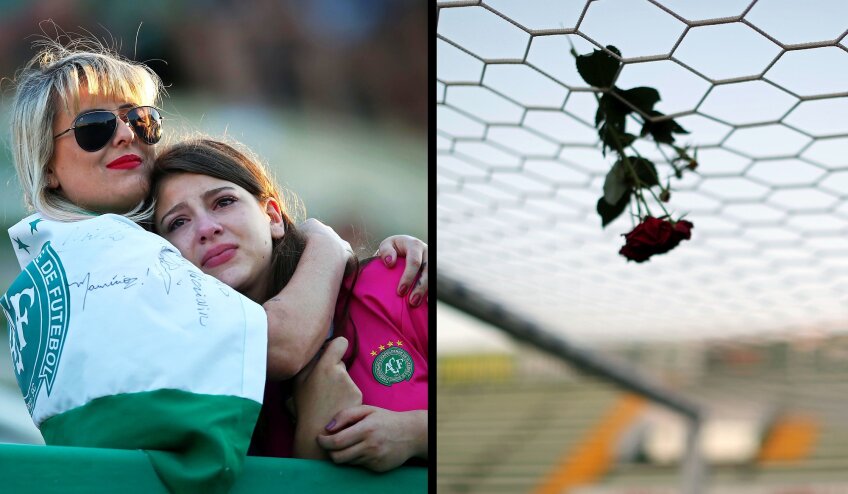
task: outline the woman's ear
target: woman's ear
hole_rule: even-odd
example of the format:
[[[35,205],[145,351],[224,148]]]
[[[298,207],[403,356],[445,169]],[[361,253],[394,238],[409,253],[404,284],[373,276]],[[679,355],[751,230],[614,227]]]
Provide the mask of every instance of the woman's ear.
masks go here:
[[[265,202],[265,210],[269,217],[270,223],[271,235],[273,239],[281,239],[285,234],[285,226],[279,202],[273,198],[268,198]]]
[[[49,165],[46,171],[46,187],[49,189],[58,189],[60,184],[57,176]]]

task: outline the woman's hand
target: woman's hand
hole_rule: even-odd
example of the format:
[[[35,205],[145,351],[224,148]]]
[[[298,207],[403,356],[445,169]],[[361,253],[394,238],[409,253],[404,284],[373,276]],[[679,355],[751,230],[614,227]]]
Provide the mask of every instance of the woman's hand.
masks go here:
[[[337,247],[339,252],[343,253],[346,261],[353,258],[353,251],[350,244],[342,238],[330,227],[313,218],[310,218],[298,225],[298,229],[307,236],[307,243],[314,241],[325,242],[331,243]]]
[[[341,359],[349,345],[345,337],[337,337],[329,342],[318,359],[313,361],[295,377],[293,393],[297,419],[294,450],[295,457],[326,459],[326,455],[316,443],[315,437],[323,431],[325,426],[340,410],[360,405],[362,401],[362,393],[350,377]]]
[[[409,293],[408,299],[411,306],[418,306],[428,295],[428,245],[417,238],[406,235],[395,235],[387,238],[381,242],[376,255],[382,259],[386,266],[390,268],[394,266],[398,256],[406,257],[406,264],[404,272],[400,280],[397,291],[398,295],[403,296]],[[421,275],[411,291],[407,291],[420,271]]]
[[[401,465],[411,457],[428,457],[427,433],[427,421],[428,413],[425,409],[403,412],[395,412],[372,406],[360,405],[342,410],[326,425],[327,434],[318,435],[318,444],[327,451],[334,462],[357,465],[379,472],[388,471]]]

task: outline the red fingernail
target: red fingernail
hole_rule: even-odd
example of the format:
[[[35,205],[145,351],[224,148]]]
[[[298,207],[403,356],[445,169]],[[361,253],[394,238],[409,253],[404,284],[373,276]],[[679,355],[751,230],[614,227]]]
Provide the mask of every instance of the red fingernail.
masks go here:
[[[391,264],[392,260],[392,256],[390,255],[384,258],[385,263],[388,267]]]
[[[410,301],[410,302],[412,306],[417,306],[419,303],[421,298],[419,294],[414,294],[416,295],[413,295]]]
[[[327,425],[325,428],[327,430],[331,430],[334,426],[336,424],[336,420],[334,419],[332,419]]]

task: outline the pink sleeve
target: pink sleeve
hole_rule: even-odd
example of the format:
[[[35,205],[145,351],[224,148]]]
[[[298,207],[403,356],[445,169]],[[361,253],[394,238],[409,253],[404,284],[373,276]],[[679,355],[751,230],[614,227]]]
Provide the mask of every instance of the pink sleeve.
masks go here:
[[[411,307],[407,298],[397,295],[397,288],[405,266],[405,258],[399,258],[394,267],[389,270],[381,260],[377,258],[367,262],[361,269],[354,288],[353,300],[350,306],[351,316],[359,320],[367,320],[372,328],[389,324],[405,336],[425,359],[427,359],[429,335],[428,326],[428,304],[425,298],[418,307]],[[337,307],[337,317],[341,314],[344,304],[340,303]],[[349,286],[351,280],[347,279],[344,285]],[[374,318],[375,314],[382,315],[378,320]],[[338,335],[350,336],[341,331]]]

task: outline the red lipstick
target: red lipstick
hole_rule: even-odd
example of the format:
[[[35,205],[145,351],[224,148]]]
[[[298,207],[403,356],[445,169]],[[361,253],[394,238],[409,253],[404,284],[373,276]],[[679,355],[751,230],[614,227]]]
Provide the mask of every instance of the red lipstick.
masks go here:
[[[127,170],[136,168],[142,164],[142,159],[140,156],[132,154],[128,154],[120,157],[107,164],[106,168],[110,169]]]

